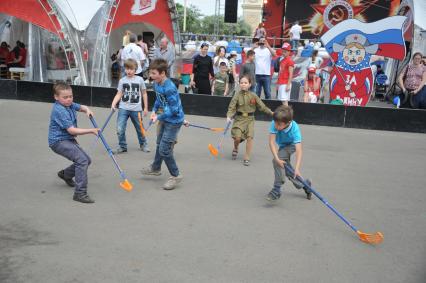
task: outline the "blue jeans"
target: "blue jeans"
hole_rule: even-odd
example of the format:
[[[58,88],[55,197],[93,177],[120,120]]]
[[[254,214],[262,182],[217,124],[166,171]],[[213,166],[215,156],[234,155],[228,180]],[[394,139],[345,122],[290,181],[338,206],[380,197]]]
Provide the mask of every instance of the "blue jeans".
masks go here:
[[[256,92],[256,84],[257,83],[253,82],[249,90],[252,92]]]
[[[261,97],[261,95],[262,87],[263,87],[265,95],[265,99],[270,99],[271,97],[271,79],[270,75],[256,75],[256,92],[257,96]]]
[[[91,163],[91,159],[83,150],[78,144],[75,140],[64,140],[56,143],[51,146],[51,149],[56,153],[64,157],[73,162],[73,164],[68,167],[64,170],[64,178],[69,179],[75,177],[75,194],[87,194],[87,185],[88,181],[87,174],[88,167]]]
[[[292,49],[293,50],[297,50],[298,46],[298,44],[299,40],[296,40],[294,39],[290,41],[290,42]]]
[[[168,169],[170,174],[175,177],[179,176],[179,171],[175,160],[173,154],[173,146],[177,138],[178,133],[182,125],[183,124],[174,124],[166,122],[162,122],[157,137],[157,143],[155,157],[154,161],[152,165],[152,170],[157,171],[161,170],[162,161],[164,161]]]
[[[411,104],[412,108],[421,109],[426,109],[426,86],[423,86],[423,87],[417,94],[412,96],[411,100]]]
[[[135,128],[140,146],[147,144],[146,138],[142,136],[142,134],[138,118],[138,111],[132,111],[121,109],[120,108],[118,113],[117,120],[117,132],[119,143],[120,148],[125,149],[127,149],[127,146],[125,133],[127,125],[127,121],[130,116],[130,118]]]

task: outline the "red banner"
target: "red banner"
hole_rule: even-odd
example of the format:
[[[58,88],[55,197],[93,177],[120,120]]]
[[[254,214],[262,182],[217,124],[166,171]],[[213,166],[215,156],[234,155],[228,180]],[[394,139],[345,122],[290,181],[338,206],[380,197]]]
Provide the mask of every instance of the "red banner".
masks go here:
[[[304,0],[302,6],[300,0],[286,0],[286,9],[285,28],[284,35],[288,37],[289,30],[296,20],[303,28],[302,38],[317,38],[331,28],[341,22],[348,19],[357,19],[363,22],[373,22],[391,16],[395,15],[401,0],[370,0],[366,1],[360,0]]]
[[[52,15],[50,19],[47,13],[51,10],[50,6],[46,0],[22,0],[18,1],[14,0],[0,0],[0,12],[8,15],[13,16],[27,22],[31,23],[47,30],[53,33],[58,34],[57,30],[60,30],[60,26],[55,16]]]
[[[151,24],[164,32],[169,39],[174,43],[174,35],[170,12],[167,4],[167,0],[121,0],[119,3],[117,12],[116,12],[112,28],[113,30],[121,27],[126,24],[142,22]]]
[[[283,29],[282,31],[284,13],[285,9],[285,0],[278,1],[280,0],[270,1],[264,2],[263,17],[265,28],[267,32],[267,37],[274,37],[274,36],[278,38],[283,37]],[[280,46],[283,45],[281,41],[275,43]],[[273,42],[274,41],[270,40],[269,42],[272,46]]]

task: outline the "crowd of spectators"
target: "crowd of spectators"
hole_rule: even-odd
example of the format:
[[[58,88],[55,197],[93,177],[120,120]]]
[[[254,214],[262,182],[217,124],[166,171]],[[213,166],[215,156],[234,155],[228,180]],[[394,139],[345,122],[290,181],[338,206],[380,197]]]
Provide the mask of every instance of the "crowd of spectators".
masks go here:
[[[28,64],[27,59],[28,55],[28,51],[25,44],[18,40],[15,47],[11,48],[7,42],[3,41],[0,45],[0,62],[1,78],[8,78],[8,73],[12,72],[16,72],[25,73],[25,69]],[[56,42],[46,42],[45,57],[47,70],[63,70],[76,65],[74,56],[73,52],[66,52],[63,47]],[[17,68],[19,70],[14,70]]]
[[[27,56],[27,51],[26,47],[24,43],[18,40],[15,47],[12,50],[8,43],[4,41],[0,43],[0,67],[3,78],[7,72],[11,68],[25,68],[26,64]]]
[[[275,98],[280,98],[284,92],[287,99],[291,90],[295,69],[299,67],[297,63],[289,66],[289,60],[284,60],[286,50],[290,51],[289,58],[302,57],[310,57],[309,63],[298,72],[301,79],[300,101],[315,103],[322,101],[323,97],[323,87],[327,82],[327,72],[328,66],[324,67],[324,59],[318,54],[322,44],[314,40],[301,41],[301,29],[297,22],[290,28],[288,44],[280,48],[272,47],[266,37],[266,30],[261,22],[251,38],[245,38],[233,36],[227,38],[223,36],[216,37],[203,35],[199,37],[191,35],[183,46],[184,50],[194,50],[196,53],[193,59],[191,74],[188,74],[188,92],[191,88],[193,93],[208,94],[231,96],[238,90],[238,80],[241,75],[249,75],[254,82],[250,90],[256,93],[260,98],[263,94],[265,99],[271,99],[273,94],[271,89],[272,79],[275,73],[277,78]],[[111,56],[113,73],[118,73],[121,78],[124,74],[123,62],[130,58],[135,59],[138,64],[136,75],[149,79],[147,73],[149,62],[157,58],[164,58],[168,63],[168,76],[174,78],[175,51],[173,46],[166,37],[160,40],[157,48],[153,41],[144,42],[143,35],[137,35],[127,29],[123,37],[122,47]],[[415,53],[409,65],[402,69],[397,80],[399,86],[413,108],[426,108],[426,57],[419,53]],[[27,50],[24,43],[17,41],[15,47],[11,48],[7,42],[0,42],[0,67],[3,71],[13,67],[26,68]],[[47,70],[64,70],[73,58],[72,54],[66,54],[62,47],[49,44],[46,50]],[[383,75],[383,70],[380,64],[377,68],[377,74]],[[286,90],[279,90],[284,85]]]
[[[168,76],[173,79],[174,75],[174,68],[175,54],[174,49],[166,37],[161,38],[157,48],[153,40],[145,42],[142,34],[138,35],[129,30],[126,30],[123,36],[121,48],[111,55],[112,64],[111,69],[113,77],[117,79],[124,76],[124,62],[128,59],[134,59],[138,64],[136,72],[136,75],[144,78],[145,79],[149,79],[148,72],[150,63],[155,59],[160,58],[165,59],[168,63]]]
[[[301,36],[297,33],[297,26],[291,34],[293,40],[285,46],[291,56],[281,64],[284,48],[273,48],[270,44],[271,40],[265,39],[266,32],[262,24],[258,25],[253,38],[231,37],[229,43],[224,36],[218,36],[216,42],[213,37],[189,35],[183,46],[184,52],[195,52],[191,73],[185,92],[189,92],[191,87],[193,93],[221,95],[233,95],[238,88],[238,78],[243,75],[249,75],[253,82],[250,90],[256,93],[260,98],[263,94],[265,99],[272,99],[271,83],[275,73],[282,84],[277,84],[275,97],[279,99],[279,86],[284,85],[287,102],[292,84],[293,72],[296,66],[300,68],[297,64],[293,64],[288,72],[283,70],[289,67],[283,63],[288,63],[291,57],[302,55],[309,58],[307,66],[302,66],[302,88],[305,88],[305,84],[311,84],[312,73],[308,75],[308,67],[314,67],[316,77],[320,78],[320,90],[315,90],[317,99],[306,99],[302,96],[300,101],[319,102],[318,92],[320,94],[323,81],[321,70],[323,59],[319,56],[318,51],[321,46],[317,41],[300,42],[297,38]],[[226,69],[227,79],[223,78],[224,65]],[[220,72],[219,84],[215,83]],[[216,90],[218,85],[222,91]],[[187,75],[184,70],[182,77]],[[304,55],[309,51],[309,56]],[[317,78],[314,85],[317,85]]]
[[[227,37],[222,36],[188,35],[186,43],[182,45],[184,51],[195,52],[194,62],[185,92],[189,92],[191,88],[194,93],[232,96],[238,88],[238,77],[245,75],[251,75],[251,79],[255,82],[251,87],[251,91],[267,99],[275,98],[282,100],[284,94],[286,102],[291,93],[293,99],[305,102],[314,103],[328,102],[339,105],[343,101],[325,101],[328,90],[329,73],[332,67],[332,62],[328,59],[328,55],[319,40],[301,40],[302,29],[296,21],[289,31],[289,37],[281,48],[276,46],[272,47],[270,43],[280,41],[277,39],[265,38],[266,33],[263,24],[259,24],[252,38],[231,36]],[[409,97],[412,108],[426,108],[426,65],[426,56],[416,52],[411,63],[403,70],[398,78],[398,82],[404,92]],[[388,77],[384,74],[384,58],[372,58],[372,67],[374,76]],[[290,67],[288,59],[286,64],[281,64],[286,48],[289,52],[289,58],[296,59]],[[227,80],[223,79],[224,66],[226,66]],[[272,93],[271,85],[275,86],[276,92]],[[295,84],[297,88],[294,95],[292,88]],[[187,76],[184,71],[181,76]],[[218,85],[215,80],[219,81]],[[378,61],[377,65],[374,61]]]

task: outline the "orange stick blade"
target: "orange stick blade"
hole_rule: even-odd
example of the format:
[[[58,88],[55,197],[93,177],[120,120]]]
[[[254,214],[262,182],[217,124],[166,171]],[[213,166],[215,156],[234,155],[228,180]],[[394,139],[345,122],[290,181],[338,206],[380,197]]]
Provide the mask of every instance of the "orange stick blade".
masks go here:
[[[146,136],[146,132],[143,126],[142,118],[140,112],[138,112],[138,118],[141,131],[141,132],[144,137]]]
[[[211,128],[212,131],[218,132],[222,132],[226,129],[222,128]]]
[[[357,231],[358,236],[360,240],[366,243],[371,244],[379,244],[383,241],[384,237],[382,233],[381,232],[377,232],[373,234],[369,234],[361,232],[362,231]]]
[[[129,192],[133,189],[133,185],[126,179],[122,182],[120,182],[120,184],[121,188],[122,188],[127,191]]]
[[[218,149],[216,148],[211,144],[209,144],[208,147],[209,150],[212,155],[216,157],[217,155],[218,157]]]

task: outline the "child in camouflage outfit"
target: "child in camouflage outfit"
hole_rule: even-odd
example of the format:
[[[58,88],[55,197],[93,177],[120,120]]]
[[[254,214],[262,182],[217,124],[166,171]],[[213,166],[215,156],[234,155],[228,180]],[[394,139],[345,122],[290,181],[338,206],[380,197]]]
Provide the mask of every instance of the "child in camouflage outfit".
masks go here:
[[[274,114],[262,101],[257,95],[249,90],[251,86],[251,78],[248,76],[242,76],[239,81],[240,85],[240,91],[234,95],[229,105],[227,115],[227,121],[230,122],[235,114],[235,116],[231,132],[232,137],[234,140],[234,148],[232,152],[232,159],[235,160],[238,154],[238,146],[242,141],[246,140],[246,151],[243,164],[246,166],[250,166],[250,157],[253,145],[254,129],[254,121],[255,123],[254,113],[257,107],[261,111],[270,115]]]

